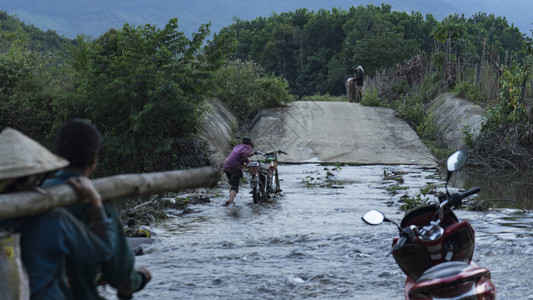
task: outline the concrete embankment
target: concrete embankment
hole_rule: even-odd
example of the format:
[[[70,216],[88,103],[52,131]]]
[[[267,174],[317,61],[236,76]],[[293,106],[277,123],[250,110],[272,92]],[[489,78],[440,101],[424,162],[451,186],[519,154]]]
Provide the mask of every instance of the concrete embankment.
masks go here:
[[[337,162],[363,164],[409,164],[434,165],[436,160],[412,128],[403,120],[395,116],[392,110],[385,108],[363,106],[357,103],[337,102],[318,102],[296,101],[288,107],[262,110],[251,123],[250,136],[254,139],[256,148],[263,151],[278,149],[287,152],[291,155],[279,157],[281,161],[294,163],[321,162],[333,163]],[[481,126],[483,109],[469,101],[458,97],[450,93],[445,93],[434,99],[428,106],[428,112],[433,114],[443,143],[453,150],[461,148],[465,145],[465,130],[474,137],[478,135]],[[199,129],[200,135],[208,141],[211,166],[221,166],[231,150],[238,119],[219,99],[213,99],[208,102],[209,108],[203,119]]]
[[[429,105],[428,112],[433,114],[442,140],[443,144],[447,145],[449,149],[454,150],[459,149],[465,146],[465,132],[467,132],[475,138],[479,134],[482,122],[483,109],[479,106],[470,101],[457,97],[451,93],[444,93],[433,100]]]
[[[207,110],[198,129],[200,135],[207,140],[208,146],[210,165],[215,167],[219,167],[223,164],[226,157],[231,151],[231,145],[234,135],[234,131],[237,127],[237,123],[238,121],[236,115],[218,99],[212,99],[207,102]]]

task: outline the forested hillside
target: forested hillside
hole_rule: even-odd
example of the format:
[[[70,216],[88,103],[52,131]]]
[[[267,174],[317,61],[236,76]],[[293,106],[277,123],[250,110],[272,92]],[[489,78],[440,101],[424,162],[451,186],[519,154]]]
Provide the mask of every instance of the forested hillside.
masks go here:
[[[234,24],[222,29],[223,33],[235,32],[238,42],[238,46],[233,56],[242,60],[251,60],[263,66],[266,70],[285,77],[289,82],[292,92],[299,96],[307,96],[315,94],[324,94],[339,95],[345,93],[344,80],[354,75],[356,66],[362,65],[370,76],[383,69],[395,66],[419,54],[437,54],[453,45],[453,55],[471,64],[479,63],[487,52],[493,52],[499,59],[516,60],[523,58],[520,54],[524,37],[516,27],[510,26],[504,18],[483,14],[477,14],[469,18],[457,15],[451,15],[440,22],[431,16],[425,17],[419,13],[394,12],[389,4],[381,6],[353,7],[348,10],[322,10],[315,12],[304,9],[249,21],[237,20]]]
[[[282,78],[264,74],[261,68],[250,63],[224,65],[236,42],[232,36],[221,34],[214,40],[207,40],[209,29],[204,25],[189,39],[178,29],[177,20],[172,18],[164,27],[149,26],[125,26],[116,30],[110,30],[95,40],[80,36],[75,40],[64,40],[51,31],[44,32],[23,24],[16,18],[3,13],[0,17],[0,115],[0,128],[11,127],[21,131],[52,149],[55,132],[64,121],[73,118],[89,119],[96,124],[104,136],[99,173],[105,175],[127,172],[140,172],[202,166],[208,163],[206,144],[195,136],[197,123],[205,109],[204,101],[215,96],[223,89],[229,98],[234,90],[237,100],[245,97],[239,106],[251,114],[266,106],[278,106],[292,101],[287,82]],[[245,89],[244,94],[234,88]]]
[[[208,97],[219,97],[236,112],[242,122],[249,120],[262,108],[282,106],[302,97],[343,100],[345,91],[344,82],[359,64],[367,70],[363,104],[390,107],[411,124],[421,136],[430,140],[436,129],[431,115],[424,106],[440,92],[452,90],[483,105],[488,111],[482,135],[486,142],[470,141],[469,146],[477,147],[480,157],[502,157],[513,166],[528,167],[533,163],[533,129],[530,125],[531,69],[533,62],[533,42],[504,18],[483,13],[467,16],[452,14],[440,21],[431,15],[394,11],[390,5],[368,6],[313,11],[301,9],[249,20],[235,19],[233,23],[211,36],[209,26],[201,26],[189,36],[179,27],[177,19],[171,19],[164,25],[125,25],[109,30],[95,38],[80,36],[74,40],[66,40],[49,31],[45,33],[5,13],[0,16],[0,127],[16,127],[50,147],[56,127],[72,117],[91,119],[98,126],[106,138],[102,152],[102,174],[151,171],[206,164],[205,147],[195,135],[195,129],[205,107],[203,103]],[[515,138],[510,140],[509,130]]]

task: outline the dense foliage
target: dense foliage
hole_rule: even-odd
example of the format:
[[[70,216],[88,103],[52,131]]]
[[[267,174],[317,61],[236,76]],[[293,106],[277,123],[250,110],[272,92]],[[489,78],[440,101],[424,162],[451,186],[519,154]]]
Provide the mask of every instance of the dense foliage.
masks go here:
[[[411,57],[420,51],[429,50],[432,44],[430,32],[437,21],[430,16],[425,20],[420,13],[410,15],[402,12],[391,12],[391,5],[374,6],[370,5],[366,7],[353,7],[348,11],[336,9],[313,12],[303,9],[248,21],[238,20],[220,32],[236,32],[239,43],[233,56],[242,60],[252,60],[262,66],[266,71],[281,75],[288,80],[293,93],[299,96],[322,94],[338,95],[344,93],[344,82],[347,77],[353,76],[357,65],[364,65],[368,75],[373,75],[380,68],[392,66]]]
[[[27,50],[49,53],[53,53],[64,52],[65,48],[65,45],[71,43],[71,41],[63,37],[61,37],[51,30],[44,32],[32,25],[27,25],[22,22],[20,22],[18,18],[8,15],[5,11],[0,11],[0,30],[2,37],[0,40],[0,47],[4,50],[8,47],[13,38],[23,38],[25,41]]]
[[[235,62],[225,64],[228,54],[235,48],[235,38],[229,34],[220,34],[208,41],[209,24],[203,26],[189,39],[178,28],[177,19],[172,19],[162,29],[152,25],[134,26],[126,24],[120,29],[111,29],[95,40],[82,35],[71,41],[59,37],[52,32],[43,33],[18,21],[15,17],[0,14],[0,91],[0,127],[15,127],[53,150],[54,133],[65,120],[72,118],[85,118],[94,123],[104,135],[104,144],[101,154],[100,175],[161,170],[207,165],[208,160],[205,142],[195,136],[197,124],[203,113],[206,99],[222,96],[228,104],[249,114],[262,108],[282,105],[292,101],[286,80],[261,71],[249,73],[237,71]],[[245,93],[227,87],[234,87],[247,82]]]
[[[177,138],[182,138],[193,132],[200,114],[201,103],[208,97],[213,95],[213,74],[221,65],[231,47],[231,40],[219,39],[219,42],[209,42],[203,50],[202,46],[209,32],[208,26],[203,26],[191,40],[187,39],[182,32],[178,31],[177,20],[173,18],[163,29],[150,25],[134,27],[126,24],[121,30],[111,30],[94,41],[88,42],[78,38],[79,45],[71,62],[78,80],[77,85],[78,89],[71,99],[76,99],[76,115],[92,120],[105,133],[107,150],[106,155],[113,158],[114,163],[120,166],[129,165],[128,170],[145,171],[145,165],[139,163],[151,153],[165,153],[171,151]]]
[[[419,0],[415,1],[395,0],[382,1],[378,0],[332,0],[328,1],[320,0],[273,0],[269,1],[249,0],[245,1],[239,0],[208,0],[196,1],[140,0],[120,1],[98,0],[87,1],[81,0],[66,1],[60,0],[3,0],[1,9],[11,13],[15,13],[24,20],[41,28],[56,28],[57,32],[70,38],[74,38],[81,33],[96,37],[104,33],[110,28],[120,28],[124,23],[134,21],[134,25],[149,24],[164,26],[168,19],[177,17],[179,21],[181,30],[188,36],[197,31],[200,24],[210,22],[214,25],[211,28],[212,32],[219,32],[222,27],[231,24],[232,18],[236,16],[245,20],[249,20],[262,16],[270,16],[273,11],[279,13],[291,11],[304,7],[313,10],[338,8],[347,9],[354,5],[360,5],[388,3],[397,11],[420,12],[424,15],[430,13],[434,15],[438,21],[455,12],[462,11],[466,15],[472,15],[479,11],[505,16],[511,25],[512,22],[524,32],[528,32],[531,28],[531,20],[525,12],[533,10],[533,1],[511,1],[510,3],[494,0],[479,2],[479,0],[457,0],[435,1]]]
[[[179,160],[187,150],[197,154],[196,147],[203,147],[192,139],[205,99],[218,96],[244,120],[252,118],[259,109],[284,105],[293,101],[294,96],[304,99],[344,99],[346,78],[354,75],[355,68],[361,64],[366,70],[364,104],[392,107],[425,138],[436,134],[433,117],[425,111],[426,104],[440,92],[452,89],[488,107],[484,132],[488,134],[510,127],[533,141],[533,132],[529,125],[530,73],[532,58],[531,41],[503,18],[480,13],[469,18],[453,14],[439,22],[431,15],[393,11],[389,4],[352,7],[348,10],[339,9],[312,11],[302,9],[247,21],[238,19],[209,40],[209,25],[202,26],[189,39],[179,29],[175,18],[162,28],[153,25],[133,26],[126,24],[121,29],[111,29],[95,40],[81,35],[75,40],[67,40],[50,31],[45,33],[0,12],[0,127],[11,126],[19,129],[50,147],[55,130],[69,117],[87,118],[98,126],[106,138],[103,153],[103,174],[157,170],[203,164]],[[521,138],[522,145],[530,140]]]
[[[427,109],[427,104],[440,93],[451,90],[487,108],[481,136],[477,143],[478,147],[484,146],[483,151],[478,151],[480,157],[497,157],[512,161],[533,157],[533,130],[530,125],[531,114],[528,109],[532,98],[530,73],[532,58],[531,41],[503,17],[478,13],[470,17],[454,14],[438,22],[433,16],[393,11],[389,4],[352,7],[346,11],[338,9],[313,11],[303,9],[248,21],[236,19],[232,25],[225,28],[220,32],[235,32],[239,44],[232,56],[245,61],[253,61],[261,66],[264,70],[286,78],[293,93],[303,99],[313,96],[318,99],[324,95],[340,96],[345,93],[344,81],[349,77],[353,77],[356,66],[361,64],[366,70],[367,81],[363,104],[391,107],[417,131],[438,154],[446,155],[445,146],[434,143],[438,138],[435,119]],[[471,147],[475,144],[472,133],[465,129],[465,135]],[[501,140],[502,144],[494,143],[490,148],[490,141]],[[512,162],[504,165],[519,166],[524,165]]]
[[[29,135],[45,140],[43,134],[48,132],[54,123],[52,109],[54,101],[60,94],[64,82],[68,82],[67,75],[62,72],[58,66],[64,63],[63,54],[66,53],[66,48],[71,42],[49,31],[45,33],[32,26],[26,26],[15,18],[0,11],[0,127],[10,126],[22,130]]]
[[[468,18],[454,14],[439,22],[431,15],[423,16],[418,12],[409,13],[393,11],[391,5],[383,4],[379,6],[372,5],[352,7],[347,11],[338,9],[313,11],[303,9],[248,21],[236,19],[235,23],[223,29],[220,32],[235,32],[239,43],[233,56],[244,61],[251,60],[259,64],[268,72],[273,72],[287,79],[293,93],[298,96],[321,94],[339,95],[344,93],[344,83],[347,77],[353,76],[358,65],[362,65],[370,77],[386,67],[393,67],[420,53],[430,54],[439,51],[444,51],[446,47],[454,49],[453,54],[456,59],[464,59],[470,63],[478,61],[492,49],[502,57],[507,56],[513,60],[524,39],[518,28],[509,25],[504,18],[480,13]]]
[[[260,109],[283,106],[293,101],[293,97],[288,90],[288,84],[285,79],[271,75],[265,75],[264,69],[252,62],[243,62],[239,60],[235,60],[227,63],[218,73],[216,77],[216,81],[219,85],[218,96],[222,98],[237,115],[244,121],[253,119]]]

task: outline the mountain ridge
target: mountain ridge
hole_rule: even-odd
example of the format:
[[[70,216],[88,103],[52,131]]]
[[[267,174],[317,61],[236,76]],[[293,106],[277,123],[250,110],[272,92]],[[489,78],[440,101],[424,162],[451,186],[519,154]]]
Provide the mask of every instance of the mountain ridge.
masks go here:
[[[172,18],[178,18],[179,29],[189,36],[198,30],[200,25],[212,22],[212,33],[217,32],[222,28],[231,24],[234,17],[244,20],[250,20],[260,17],[268,17],[275,13],[289,12],[304,7],[311,11],[336,8],[347,10],[352,6],[369,5],[380,6],[383,0],[367,0],[363,1],[343,0],[295,0],[291,1],[281,0],[262,1],[248,0],[227,0],[223,1],[209,0],[186,1],[180,0],[174,2],[166,0],[130,0],[126,2],[119,0],[94,0],[90,2],[82,0],[72,0],[67,2],[58,0],[4,0],[0,8],[11,15],[15,15],[26,24],[31,24],[45,31],[52,30],[68,38],[72,38],[81,33],[95,38],[112,28],[120,28],[126,23],[133,25],[153,24],[162,27]],[[425,0],[390,0],[385,3],[391,4],[393,10],[410,12],[419,12],[424,15],[431,14],[438,20],[455,13],[469,17],[479,12],[507,18],[508,24],[513,24],[528,36],[531,32],[533,19],[525,12],[533,10],[533,1],[521,0],[509,0],[505,1],[485,0],[481,8],[477,0],[445,0],[441,1]]]

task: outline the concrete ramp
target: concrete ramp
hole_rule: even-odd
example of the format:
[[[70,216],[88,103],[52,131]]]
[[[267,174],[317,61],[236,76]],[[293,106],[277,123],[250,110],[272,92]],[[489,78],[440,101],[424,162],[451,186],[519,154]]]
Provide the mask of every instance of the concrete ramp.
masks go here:
[[[313,162],[369,164],[406,164],[435,165],[436,161],[433,155],[425,146],[416,133],[406,122],[394,115],[392,109],[362,106],[358,103],[338,102],[321,102],[299,101],[293,103],[290,107],[263,111],[254,120],[250,135],[254,140],[255,148],[264,151],[278,149],[290,153],[280,157],[280,161],[287,162],[299,163]]]
[[[460,98],[451,93],[445,93],[434,99],[430,104],[430,112],[435,118],[437,127],[441,135],[442,142],[447,145],[452,150],[460,149],[465,146],[465,131],[472,135],[474,139],[479,135],[481,128],[483,116],[483,109],[471,101]]]

